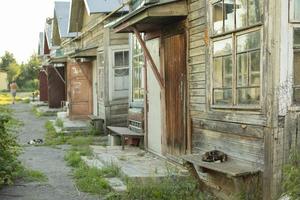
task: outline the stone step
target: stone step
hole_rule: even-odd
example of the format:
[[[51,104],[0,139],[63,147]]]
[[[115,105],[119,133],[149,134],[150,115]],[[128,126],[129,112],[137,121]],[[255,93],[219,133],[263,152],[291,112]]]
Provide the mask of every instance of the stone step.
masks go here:
[[[117,192],[123,192],[127,190],[127,186],[124,183],[121,178],[117,177],[111,177],[109,178],[105,178],[105,179],[113,190]],[[101,169],[106,166],[105,164],[98,159],[96,158],[84,156],[81,156],[81,158],[84,162],[84,163],[90,167],[94,167],[100,169]]]

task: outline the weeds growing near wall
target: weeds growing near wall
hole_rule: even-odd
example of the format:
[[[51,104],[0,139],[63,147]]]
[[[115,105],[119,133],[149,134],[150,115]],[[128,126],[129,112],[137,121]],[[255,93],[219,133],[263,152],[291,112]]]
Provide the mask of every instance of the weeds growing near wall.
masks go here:
[[[291,151],[290,155],[289,162],[284,168],[283,184],[283,188],[285,192],[291,199],[292,200],[298,200],[300,197],[300,152],[299,148]]]

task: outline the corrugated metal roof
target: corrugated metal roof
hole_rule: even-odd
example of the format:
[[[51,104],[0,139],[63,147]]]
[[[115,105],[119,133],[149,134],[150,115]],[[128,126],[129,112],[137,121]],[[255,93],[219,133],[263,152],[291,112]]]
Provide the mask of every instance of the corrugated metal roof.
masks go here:
[[[76,33],[71,32],[71,33],[68,32],[69,22],[69,16],[70,6],[70,2],[57,2],[59,1],[55,2],[54,15],[54,17],[57,19],[60,38],[76,37]]]
[[[123,3],[123,0],[84,0],[87,10],[89,14],[100,13],[108,13],[115,10],[117,8]],[[128,11],[128,7],[124,7],[123,11]]]

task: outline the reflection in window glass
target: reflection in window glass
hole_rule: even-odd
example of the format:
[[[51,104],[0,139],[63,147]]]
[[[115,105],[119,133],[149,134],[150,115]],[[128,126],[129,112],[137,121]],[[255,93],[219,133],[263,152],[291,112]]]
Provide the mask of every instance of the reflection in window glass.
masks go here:
[[[294,52],[294,85],[296,85],[300,86],[300,49]]]
[[[215,42],[214,43],[213,48],[214,56],[218,56],[222,55],[231,54],[232,52],[232,39],[230,38],[228,39]]]
[[[222,1],[213,5],[213,20],[214,34],[218,34],[223,32],[223,12]]]
[[[294,19],[298,21],[300,21],[300,0],[294,0]]]
[[[260,84],[260,51],[255,51],[250,53],[250,67],[251,65],[250,72],[250,85],[255,86],[259,86]]]
[[[224,19],[225,31],[229,31],[234,29],[234,0],[229,0],[224,2]]]
[[[248,9],[249,15],[248,25],[252,25],[257,23],[261,21],[261,10],[260,1],[258,0],[248,0],[248,7],[249,5]]]
[[[299,45],[300,47],[300,28],[296,28],[294,31],[294,45],[297,46]]]
[[[133,60],[132,67],[132,93],[133,101],[138,101],[143,100],[144,96],[144,57],[142,49],[140,45],[137,40],[137,39],[133,34],[132,39],[133,44],[132,57],[133,55],[132,62]]]
[[[224,87],[229,88],[233,87],[232,86],[232,56],[230,55],[231,56],[223,57],[224,75],[224,84],[223,82]]]
[[[247,24],[247,0],[236,0],[236,28],[241,28],[246,26]]]
[[[251,49],[256,49],[260,47],[260,32],[256,31],[248,34],[243,34],[245,35],[238,36],[237,41],[237,50],[238,52],[242,52]]]
[[[228,105],[232,104],[232,89],[215,89],[214,92],[214,104],[221,105]]]
[[[214,61],[214,66],[213,64],[214,70],[214,75],[213,73],[214,81],[214,87],[219,88],[221,88],[223,84],[221,83],[223,82],[222,79],[222,57],[218,57],[220,58],[215,58]]]
[[[237,83],[238,86],[247,86],[248,84],[248,64],[247,53],[242,53],[244,54],[239,54],[237,57],[237,74],[238,78]]]
[[[214,84],[213,82],[214,94],[214,104],[224,105],[225,104],[231,104],[232,102],[232,44],[232,39],[226,39],[220,41],[214,42],[214,48],[213,69],[213,76]]]
[[[240,105],[249,104],[247,105],[259,104],[260,96],[260,89],[258,88],[241,88],[243,89],[238,89],[238,104]]]

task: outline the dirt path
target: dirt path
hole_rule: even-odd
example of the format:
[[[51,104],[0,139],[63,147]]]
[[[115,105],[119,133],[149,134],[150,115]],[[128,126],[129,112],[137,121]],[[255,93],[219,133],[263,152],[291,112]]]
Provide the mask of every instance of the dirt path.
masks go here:
[[[24,147],[24,152],[20,157],[20,159],[25,166],[31,169],[38,170],[44,173],[48,177],[48,181],[45,183],[29,183],[17,182],[15,186],[6,187],[0,191],[0,199],[3,200],[96,200],[101,198],[89,195],[78,191],[75,186],[70,175],[71,169],[67,167],[64,158],[65,150],[69,147],[65,146],[59,146],[59,148],[28,146],[30,147]],[[24,126],[20,128],[19,137],[19,141],[21,145],[27,144],[28,140],[42,138],[43,139],[46,131],[44,127],[45,122],[52,118],[44,117],[36,118],[32,112],[32,106],[28,104],[18,104],[11,106],[14,109],[15,117],[24,122]]]

